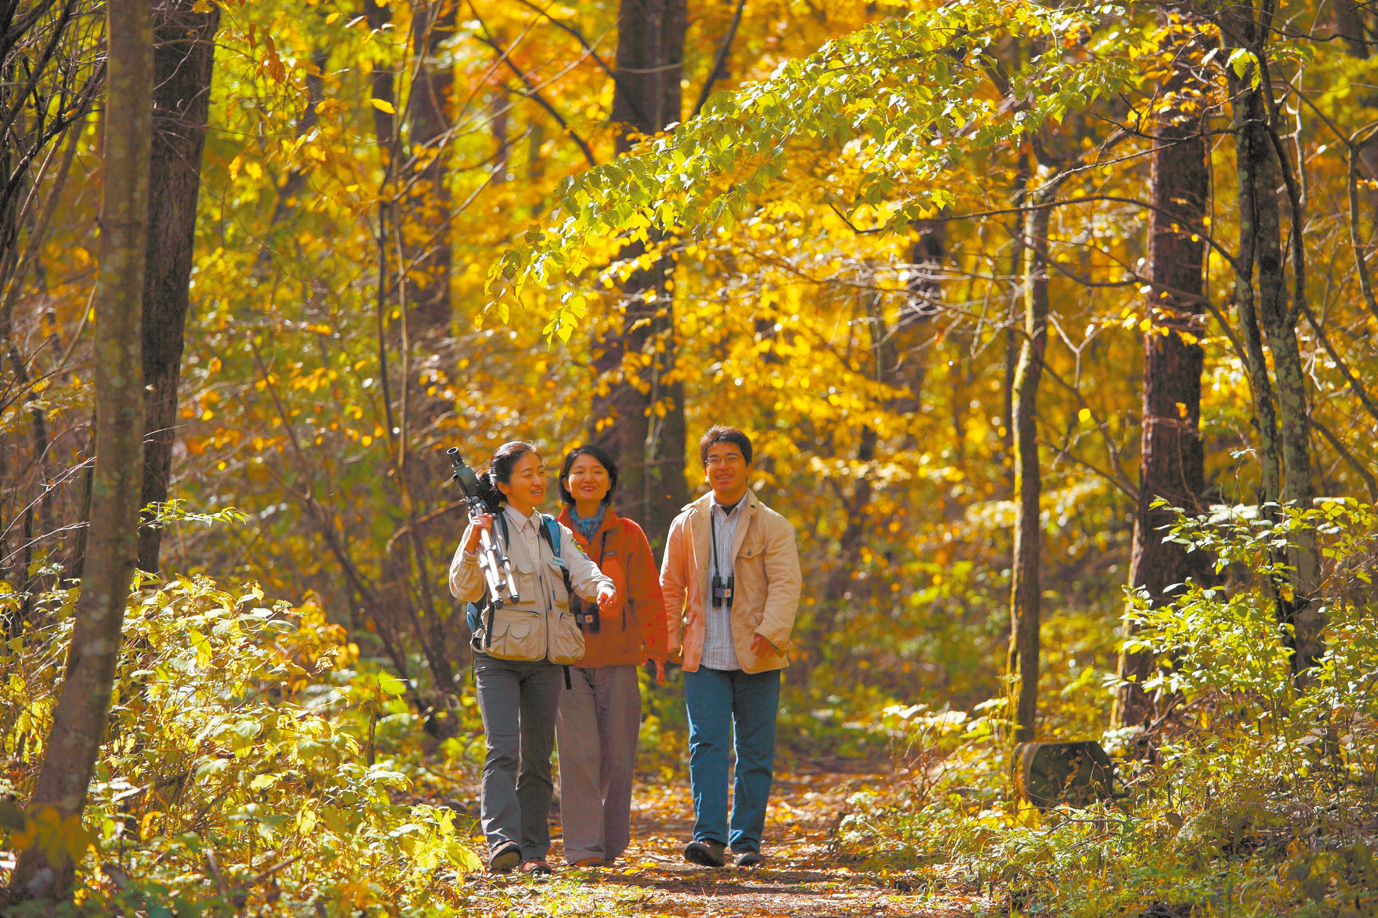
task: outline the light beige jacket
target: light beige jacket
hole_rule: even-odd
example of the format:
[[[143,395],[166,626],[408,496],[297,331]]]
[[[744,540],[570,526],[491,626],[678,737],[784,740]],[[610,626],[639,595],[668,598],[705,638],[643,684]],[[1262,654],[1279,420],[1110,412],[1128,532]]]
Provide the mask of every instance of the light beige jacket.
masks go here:
[[[779,514],[767,507],[749,490],[735,533],[732,551],[735,592],[731,615],[733,645],[741,669],[750,674],[784,667],[801,592],[802,579],[793,527]],[[668,642],[671,655],[682,649],[684,670],[692,672],[699,668],[705,636],[711,542],[709,514],[712,500],[711,492],[683,508],[670,527],[660,576],[668,617]],[[775,647],[759,654],[750,648],[757,633]]]

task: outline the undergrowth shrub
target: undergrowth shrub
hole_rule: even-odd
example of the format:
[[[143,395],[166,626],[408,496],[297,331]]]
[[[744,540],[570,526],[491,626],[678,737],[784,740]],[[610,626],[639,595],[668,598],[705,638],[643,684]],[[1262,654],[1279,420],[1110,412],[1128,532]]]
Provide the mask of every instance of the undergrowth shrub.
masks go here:
[[[84,816],[89,835],[64,839],[80,860],[75,905],[83,913],[197,914],[207,908],[226,914],[438,914],[454,903],[457,877],[479,866],[452,811],[408,802],[414,785],[406,767],[379,742],[380,728],[405,709],[403,682],[383,672],[360,667],[357,650],[315,605],[268,604],[256,586],[231,591],[206,578],[176,580],[153,592],[135,591],[128,607],[109,729]],[[40,764],[71,630],[74,591],[41,596],[38,606],[49,626],[25,632],[0,649],[0,730],[9,767],[0,782],[0,796],[26,801]],[[10,832],[10,847],[54,843],[39,814],[27,814],[25,830]]]
[[[1378,520],[1372,507],[1348,501],[1325,501],[1310,509],[1260,513],[1254,508],[1233,508],[1204,523],[1182,523],[1174,536],[1215,554],[1236,585],[1230,590],[1190,585],[1172,606],[1153,609],[1140,597],[1130,597],[1141,644],[1158,655],[1163,668],[1148,689],[1171,701],[1175,711],[1156,742],[1156,761],[1120,760],[1121,796],[1088,808],[1039,811],[1011,799],[1007,726],[991,713],[974,717],[913,707],[890,709],[902,737],[896,754],[909,771],[897,793],[862,801],[844,823],[842,841],[857,853],[928,874],[930,886],[956,882],[967,892],[983,891],[1000,914],[1088,915],[1378,916],[1378,604],[1371,587],[1378,560]],[[1286,547],[1305,529],[1319,535],[1326,576],[1321,590],[1328,650],[1320,666],[1299,681],[1292,679],[1282,626],[1274,619],[1274,587]],[[1105,733],[1106,746],[1122,756],[1140,728]],[[988,713],[1004,710],[999,698],[985,706]],[[1044,733],[1058,736],[1060,724],[1043,724]]]

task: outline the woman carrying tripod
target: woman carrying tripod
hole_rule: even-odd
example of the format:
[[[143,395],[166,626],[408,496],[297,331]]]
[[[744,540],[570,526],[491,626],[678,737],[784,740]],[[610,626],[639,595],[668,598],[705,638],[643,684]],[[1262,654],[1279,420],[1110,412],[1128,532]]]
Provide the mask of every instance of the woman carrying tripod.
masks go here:
[[[494,872],[550,873],[546,858],[550,844],[548,817],[553,788],[551,763],[555,722],[566,666],[583,658],[584,639],[569,607],[571,591],[610,615],[617,612],[617,588],[581,550],[571,531],[536,510],[545,498],[545,469],[533,444],[518,441],[505,444],[493,454],[489,471],[478,477],[479,493],[492,513],[479,515],[467,528],[450,566],[450,590],[459,601],[478,602],[485,599],[486,581],[478,560],[482,533],[487,530],[504,548],[515,576],[518,597],[483,609],[474,639],[474,674],[487,742],[481,789],[481,822],[489,847],[489,869]]]

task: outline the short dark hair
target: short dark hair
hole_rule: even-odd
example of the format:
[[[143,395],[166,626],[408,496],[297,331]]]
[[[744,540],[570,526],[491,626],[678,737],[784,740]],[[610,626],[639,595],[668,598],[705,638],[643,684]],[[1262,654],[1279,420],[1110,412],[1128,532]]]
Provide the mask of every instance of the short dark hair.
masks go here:
[[[591,444],[584,444],[571,450],[564,459],[557,482],[557,486],[562,502],[571,506],[575,503],[574,497],[568,490],[565,483],[575,461],[581,455],[590,455],[606,469],[609,479],[609,490],[602,500],[603,506],[611,506],[618,479],[618,472],[615,460],[601,447]]]
[[[702,437],[699,444],[699,451],[701,462],[706,468],[708,451],[715,443],[730,443],[738,447],[746,464],[751,466],[753,457],[753,452],[750,439],[745,433],[738,429],[726,426],[713,426]]]
[[[490,462],[490,469],[479,476],[479,494],[495,513],[507,499],[497,486],[498,483],[507,484],[518,461],[528,453],[540,455],[534,444],[524,441],[513,441],[504,444],[496,450]]]

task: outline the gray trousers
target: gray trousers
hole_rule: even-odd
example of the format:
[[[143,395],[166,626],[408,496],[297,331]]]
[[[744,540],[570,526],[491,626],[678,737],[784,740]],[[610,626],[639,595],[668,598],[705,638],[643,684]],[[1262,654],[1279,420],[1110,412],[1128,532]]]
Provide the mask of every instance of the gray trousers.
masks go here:
[[[477,694],[485,731],[486,753],[481,782],[481,823],[490,851],[510,841],[520,844],[522,860],[544,858],[550,846],[549,813],[553,790],[551,758],[554,738],[554,723],[564,680],[561,666],[546,662],[503,661],[481,653],[475,653],[474,670]]]
[[[571,864],[591,856],[610,861],[623,854],[630,840],[630,807],[641,707],[637,667],[630,665],[584,668],[570,667],[572,687],[561,692],[557,728],[560,767],[561,809],[565,860]]]

